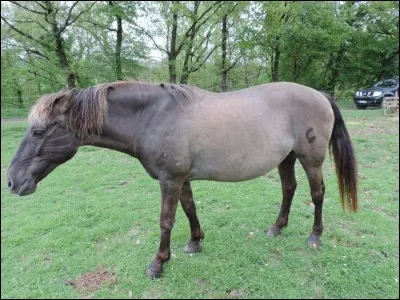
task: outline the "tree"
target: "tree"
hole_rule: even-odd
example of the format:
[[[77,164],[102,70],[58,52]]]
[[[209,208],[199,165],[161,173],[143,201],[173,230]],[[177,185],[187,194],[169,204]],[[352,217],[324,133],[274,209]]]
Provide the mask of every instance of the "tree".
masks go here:
[[[212,23],[207,23],[218,10],[224,4],[220,1],[215,1],[211,2],[199,1],[188,2],[170,1],[172,2],[151,3],[147,6],[142,6],[142,11],[146,14],[152,13],[155,17],[151,20],[156,27],[154,31],[146,29],[144,25],[136,23],[141,33],[148,37],[159,51],[166,54],[168,59],[169,81],[175,83],[177,80],[177,61],[181,53],[185,52],[185,56],[181,73],[180,83],[186,83],[190,74],[198,70],[207,60],[216,48],[215,44],[211,49],[208,48],[213,26],[217,23]],[[195,44],[195,39],[199,37],[199,33],[206,23],[210,27],[204,37],[199,38],[199,43]],[[158,33],[162,33],[166,39],[163,47],[157,40]],[[162,27],[157,27],[160,23]]]
[[[220,91],[228,91],[228,72],[233,68],[234,68],[240,57],[240,55],[237,55],[235,60],[232,63],[231,58],[232,58],[236,43],[238,39],[238,33],[234,31],[239,31],[238,27],[234,28],[234,24],[240,24],[239,15],[241,10],[243,10],[245,3],[238,2],[234,3],[230,2],[225,4],[221,13],[221,65],[220,70],[221,74],[221,78]],[[236,29],[232,32],[234,32],[234,36],[230,38],[229,29]],[[230,23],[229,21],[230,17],[232,19]],[[231,42],[229,46],[229,41]],[[228,47],[231,46],[231,49]]]
[[[68,88],[73,88],[77,85],[75,81],[77,76],[71,65],[70,59],[68,56],[68,45],[65,39],[65,31],[96,3],[94,2],[87,4],[78,5],[79,1],[71,3],[66,3],[46,1],[26,2],[21,3],[16,1],[9,1],[14,7],[14,15],[11,11],[7,14],[2,12],[1,18],[15,34],[14,39],[18,42],[23,44],[33,52],[42,57],[48,59],[50,55],[55,54],[58,59],[59,65],[63,71]],[[35,35],[31,35],[28,30],[29,26],[35,26]]]

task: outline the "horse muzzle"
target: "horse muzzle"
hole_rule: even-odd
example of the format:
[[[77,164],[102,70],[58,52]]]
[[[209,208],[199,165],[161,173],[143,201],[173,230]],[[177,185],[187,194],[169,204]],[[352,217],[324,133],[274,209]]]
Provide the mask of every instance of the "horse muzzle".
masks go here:
[[[9,191],[13,194],[17,194],[20,196],[25,196],[34,193],[36,190],[37,185],[34,179],[32,178],[24,178],[23,180],[19,180],[11,177],[12,176],[8,176],[8,180],[7,180]]]

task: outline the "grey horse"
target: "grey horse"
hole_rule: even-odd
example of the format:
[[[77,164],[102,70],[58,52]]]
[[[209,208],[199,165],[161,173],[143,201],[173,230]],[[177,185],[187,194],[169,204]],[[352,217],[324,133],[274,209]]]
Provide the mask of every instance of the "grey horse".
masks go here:
[[[307,244],[318,248],[323,230],[322,219],[322,208],[325,188],[323,179],[322,166],[328,149],[333,153],[339,185],[342,207],[357,211],[357,165],[351,141],[339,109],[329,96],[311,88],[295,83],[281,82],[266,84],[227,93],[214,93],[186,85],[127,82],[117,82],[98,85],[85,89],[62,90],[57,93],[42,96],[33,107],[29,116],[29,126],[8,170],[8,186],[10,191],[21,196],[33,193],[38,182],[46,176],[59,165],[72,158],[81,145],[90,145],[109,148],[126,153],[138,159],[151,177],[159,180],[161,191],[161,212],[160,219],[161,235],[159,248],[146,273],[151,278],[161,277],[163,265],[170,257],[170,237],[179,200],[190,223],[191,238],[183,250],[190,253],[199,252],[204,235],[197,216],[190,184],[191,180],[242,181],[260,177],[278,166],[282,186],[283,200],[276,222],[268,231],[268,236],[276,236],[287,225],[292,199],[297,185],[295,177],[295,161],[299,160],[307,175],[315,208],[314,225]]]

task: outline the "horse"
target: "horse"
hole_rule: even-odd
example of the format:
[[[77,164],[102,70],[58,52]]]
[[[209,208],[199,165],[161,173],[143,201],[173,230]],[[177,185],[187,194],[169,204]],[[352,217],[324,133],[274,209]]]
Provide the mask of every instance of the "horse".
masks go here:
[[[283,200],[276,221],[268,230],[267,236],[275,237],[287,226],[292,200],[296,189],[295,162],[299,160],[307,176],[315,209],[312,231],[307,241],[309,247],[318,248],[321,244],[320,238],[323,231],[322,210],[325,188],[322,171],[322,166],[327,152],[333,155],[339,188],[340,200],[343,210],[357,211],[357,163],[351,140],[340,111],[332,98],[310,87],[290,82],[273,82],[235,91],[220,93],[209,92],[193,86],[167,83],[156,84],[129,81],[99,84],[85,89],[62,90],[58,92],[41,96],[34,105],[29,113],[27,130],[8,169],[8,187],[10,192],[23,196],[34,192],[38,183],[57,167],[72,158],[80,146],[89,145],[116,150],[137,158],[150,176],[159,181],[161,193],[161,205],[160,222],[161,235],[158,251],[146,270],[148,278],[157,278],[162,275],[163,265],[170,257],[170,238],[179,201],[190,223],[191,236],[184,249],[186,253],[201,252],[204,236],[197,214],[190,182],[194,180],[205,180],[235,182],[248,180],[264,175],[277,167],[281,181]]]

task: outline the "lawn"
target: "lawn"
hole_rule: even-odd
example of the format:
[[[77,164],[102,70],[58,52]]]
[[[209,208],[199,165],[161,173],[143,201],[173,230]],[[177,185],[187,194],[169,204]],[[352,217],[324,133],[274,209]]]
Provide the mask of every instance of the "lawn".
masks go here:
[[[1,118],[26,118],[28,114],[29,110],[28,108],[24,108],[10,107],[2,107],[1,110]]]
[[[163,278],[152,281],[145,277],[145,269],[155,253],[159,242],[159,222],[160,194],[158,182],[148,176],[138,161],[124,154],[102,148],[82,147],[74,158],[51,173],[38,187],[36,193],[26,197],[11,195],[7,192],[6,171],[26,128],[24,124],[2,124],[1,133],[1,298],[399,298],[399,118],[384,117],[379,110],[342,110],[352,138],[359,164],[359,212],[354,214],[342,212],[339,202],[338,189],[332,161],[327,157],[324,166],[324,176],[326,188],[324,207],[324,231],[321,250],[309,249],[305,243],[312,229],[313,211],[308,184],[300,164],[296,163],[298,187],[294,198],[288,227],[276,238],[266,238],[265,230],[275,221],[281,202],[280,182],[277,170],[255,180],[237,183],[224,183],[201,181],[192,183],[199,218],[205,234],[202,253],[190,255],[184,253],[183,248],[189,237],[189,225],[181,207],[179,207],[171,241],[172,260],[165,264]],[[92,279],[96,284],[84,285]]]

